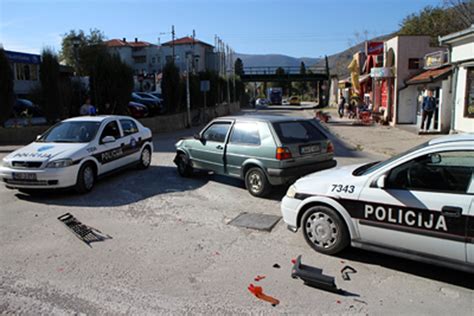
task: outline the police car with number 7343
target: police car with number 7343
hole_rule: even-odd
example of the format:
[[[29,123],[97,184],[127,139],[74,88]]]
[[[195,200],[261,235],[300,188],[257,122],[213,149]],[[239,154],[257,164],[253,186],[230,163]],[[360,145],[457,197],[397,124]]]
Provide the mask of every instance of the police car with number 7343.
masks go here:
[[[335,255],[349,245],[365,249],[474,272],[474,134],[460,134],[437,138],[387,160],[379,162],[341,167],[314,173],[298,180],[289,188],[281,204],[281,208],[284,220],[290,230],[295,232],[300,228],[307,243],[318,252]]]
[[[135,120],[126,116],[110,116],[85,116],[68,119],[58,123],[39,136],[36,141],[11,153],[3,159],[0,169],[0,176],[7,188],[18,189],[23,192],[32,193],[36,189],[52,189],[73,187],[80,193],[86,193],[92,189],[97,178],[131,165],[135,165],[143,169],[149,167],[153,150],[152,137],[151,131]]]

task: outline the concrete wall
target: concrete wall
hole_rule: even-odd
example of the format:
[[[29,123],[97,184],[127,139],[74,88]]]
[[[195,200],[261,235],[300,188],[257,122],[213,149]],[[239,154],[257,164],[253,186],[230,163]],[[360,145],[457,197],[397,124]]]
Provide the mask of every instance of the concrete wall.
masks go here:
[[[398,97],[397,118],[397,124],[415,124],[417,117],[417,101],[418,91],[417,86],[411,85],[399,91]]]
[[[456,43],[452,48],[451,58],[451,62],[455,62],[472,59],[474,58],[474,42],[472,38],[473,37],[457,42]]]
[[[37,135],[41,134],[47,130],[50,126],[31,126],[33,127],[9,128],[0,128],[0,145],[16,145],[27,144],[35,140]],[[141,119],[143,125],[151,129],[153,133],[159,133],[175,131],[186,128],[187,124],[187,113],[180,113],[177,114]],[[229,105],[223,104],[216,107],[208,108],[207,110],[209,119],[219,116],[222,116],[236,113],[240,111],[240,104],[237,102]],[[197,111],[193,111],[192,117],[196,116]]]

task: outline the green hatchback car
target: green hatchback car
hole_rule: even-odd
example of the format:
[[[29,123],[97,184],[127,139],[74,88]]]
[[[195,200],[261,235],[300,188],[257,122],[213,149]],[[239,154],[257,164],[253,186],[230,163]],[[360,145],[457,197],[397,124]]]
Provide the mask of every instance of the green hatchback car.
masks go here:
[[[195,169],[212,171],[217,174],[243,179],[249,192],[255,196],[265,196],[270,192],[273,186],[288,184],[305,175],[320,170],[335,167],[336,162],[333,158],[334,154],[334,147],[314,119],[292,118],[281,116],[271,116],[255,115],[253,116],[237,116],[221,117],[213,120],[199,133],[192,138],[182,139],[175,144],[177,152],[174,160],[179,174],[184,177],[190,177]]]

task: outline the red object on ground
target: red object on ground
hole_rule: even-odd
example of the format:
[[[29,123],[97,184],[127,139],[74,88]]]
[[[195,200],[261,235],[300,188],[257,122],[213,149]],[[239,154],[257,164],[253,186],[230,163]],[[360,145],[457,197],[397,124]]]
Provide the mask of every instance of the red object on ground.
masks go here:
[[[267,295],[263,293],[263,288],[259,286],[255,286],[252,284],[251,283],[248,287],[248,290],[255,296],[260,299],[268,302],[275,306],[279,304],[279,300],[271,296]]]
[[[259,281],[266,278],[266,276],[262,275],[257,275],[254,279],[254,281],[258,282]]]
[[[293,258],[291,261],[292,264],[296,264],[296,259]]]
[[[336,304],[341,304],[341,301],[339,300],[335,301],[338,303]]]

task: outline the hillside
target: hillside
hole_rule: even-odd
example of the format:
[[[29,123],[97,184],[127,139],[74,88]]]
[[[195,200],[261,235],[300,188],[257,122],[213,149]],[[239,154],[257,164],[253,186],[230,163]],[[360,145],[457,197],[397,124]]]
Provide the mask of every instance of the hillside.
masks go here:
[[[291,67],[299,67],[302,61],[308,66],[313,65],[317,63],[319,59],[317,58],[304,57],[298,58],[293,57],[279,54],[240,54],[235,54],[235,59],[239,58],[243,61],[244,67],[272,66]]]

